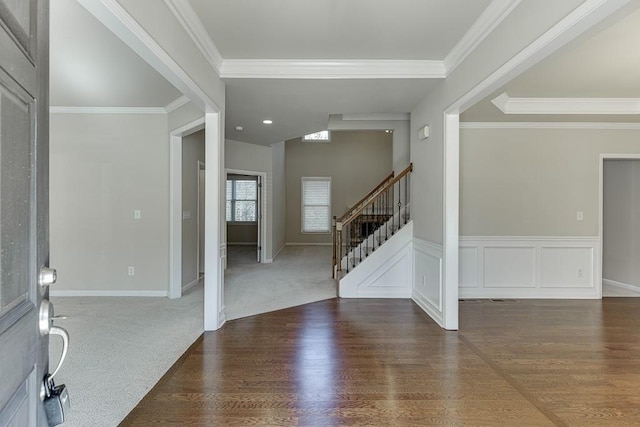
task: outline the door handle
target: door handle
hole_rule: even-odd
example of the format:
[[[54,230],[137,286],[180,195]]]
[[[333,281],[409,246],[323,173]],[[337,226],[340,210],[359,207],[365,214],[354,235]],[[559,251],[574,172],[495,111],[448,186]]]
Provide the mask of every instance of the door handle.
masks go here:
[[[53,325],[54,315],[54,311],[53,304],[44,298],[41,302],[39,313],[39,329],[42,336],[51,335],[58,335],[62,338],[63,342],[62,354],[57,366],[53,372],[46,378],[51,379],[58,372],[66,357],[69,345],[69,333],[63,328]]]
[[[51,326],[50,331],[50,335],[59,335],[62,339],[63,343],[62,354],[57,366],[53,372],[49,376],[48,374],[48,379],[52,379],[57,373],[61,367],[66,357],[68,351],[69,343],[69,335],[67,331],[63,328],[56,326]]]

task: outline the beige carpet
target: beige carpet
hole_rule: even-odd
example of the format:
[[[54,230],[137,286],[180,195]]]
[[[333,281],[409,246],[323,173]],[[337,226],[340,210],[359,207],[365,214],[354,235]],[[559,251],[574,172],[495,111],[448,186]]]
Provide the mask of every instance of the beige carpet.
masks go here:
[[[56,378],[57,383],[65,383],[69,390],[72,408],[64,427],[114,427],[125,417],[202,332],[203,324],[203,291],[200,285],[190,290],[180,299],[129,297],[52,297],[56,314],[70,316],[65,320],[57,320],[56,324],[67,329],[71,338],[70,349],[65,363]],[[286,247],[273,264],[259,264],[255,262],[255,248],[231,249],[224,289],[228,320],[335,297],[336,286],[330,275],[331,267],[331,249],[327,247]],[[60,339],[54,336],[51,345],[51,365],[56,364],[60,354]]]
[[[66,383],[70,394],[71,408],[65,427],[114,427],[127,415],[203,331],[203,295],[202,286],[192,288],[182,299],[134,297],[56,297],[52,298],[56,314],[70,316],[65,320],[57,320],[56,324],[67,329],[70,335],[70,349],[66,360],[56,378],[56,383]],[[59,359],[61,346],[59,337],[52,337],[50,348],[50,364],[55,365]]]
[[[256,262],[256,248],[247,246],[229,246],[228,251],[228,266],[225,276],[225,307],[226,319],[230,320],[337,297],[337,283],[331,278],[331,266],[332,248],[328,246],[286,246],[271,264],[261,264]]]

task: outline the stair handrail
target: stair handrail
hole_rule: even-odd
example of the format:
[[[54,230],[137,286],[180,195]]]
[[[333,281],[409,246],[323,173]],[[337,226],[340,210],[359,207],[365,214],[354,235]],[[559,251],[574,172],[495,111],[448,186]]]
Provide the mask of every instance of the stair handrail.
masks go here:
[[[395,172],[393,171],[386,177],[375,187],[366,195],[350,208],[341,216],[335,219],[338,222],[342,222],[346,217],[350,216],[349,214],[360,207],[364,203],[370,200],[374,194],[377,194],[379,189],[387,184],[389,180],[394,178]]]
[[[343,215],[339,218],[333,217],[332,231],[333,243],[333,261],[332,263],[333,277],[336,278],[336,265],[338,268],[338,273],[341,274],[340,264],[342,259],[342,231],[344,227],[348,225],[361,215],[365,210],[374,204],[378,197],[393,188],[394,185],[413,171],[413,165],[411,162],[408,167],[403,170],[399,175],[395,176],[393,172],[384,181],[379,184],[362,199],[355,207],[350,209]]]
[[[403,170],[399,175],[395,177],[381,188],[377,192],[371,196],[370,200],[350,215],[346,220],[340,221],[343,226],[347,225],[357,218],[364,210],[370,206],[377,197],[379,195],[383,193],[389,189],[414,169],[412,162],[408,167]]]

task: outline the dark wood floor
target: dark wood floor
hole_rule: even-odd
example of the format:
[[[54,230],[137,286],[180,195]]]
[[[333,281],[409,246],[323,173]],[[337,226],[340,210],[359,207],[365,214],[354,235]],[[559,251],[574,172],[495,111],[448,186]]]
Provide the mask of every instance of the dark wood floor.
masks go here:
[[[409,300],[330,300],[227,323],[220,331],[205,334],[185,354],[123,422],[124,426],[157,425],[363,426],[458,425],[490,426],[601,425],[640,425],[640,299],[617,298],[600,301],[546,301],[462,302],[460,306],[461,332],[445,332]]]

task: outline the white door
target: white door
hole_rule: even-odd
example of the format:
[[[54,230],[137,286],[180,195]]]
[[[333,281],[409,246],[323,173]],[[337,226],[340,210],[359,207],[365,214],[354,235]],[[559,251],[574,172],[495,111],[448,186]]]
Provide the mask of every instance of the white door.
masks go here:
[[[39,332],[39,309],[48,296],[48,286],[39,286],[38,281],[41,270],[48,262],[49,251],[48,236],[48,40],[49,2],[45,0],[0,0],[0,263],[0,426],[38,426],[47,425],[41,398],[42,383],[48,368],[48,336]],[[45,327],[50,324],[49,319],[44,318]]]

